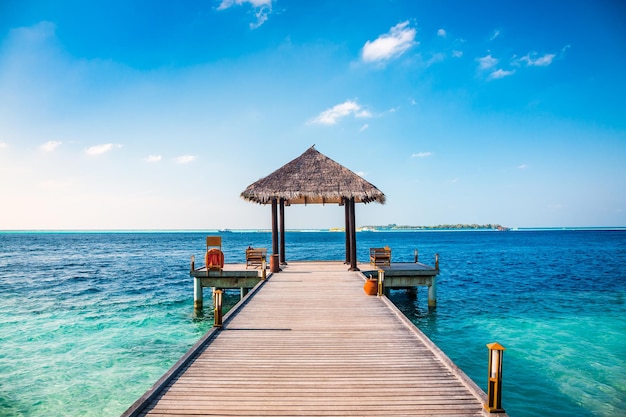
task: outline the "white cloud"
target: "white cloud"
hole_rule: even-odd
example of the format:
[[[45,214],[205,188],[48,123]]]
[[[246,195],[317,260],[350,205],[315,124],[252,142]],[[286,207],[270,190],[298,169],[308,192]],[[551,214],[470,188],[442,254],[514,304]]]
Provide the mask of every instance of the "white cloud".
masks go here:
[[[491,54],[489,54],[483,57],[475,59],[477,60],[479,64],[479,69],[484,70],[489,69],[495,66],[499,62],[498,59],[492,57]]]
[[[261,26],[267,21],[268,17],[272,10],[272,0],[222,0],[221,4],[218,6],[217,10],[224,10],[229,8],[233,6],[239,6],[243,5],[247,3],[254,9],[254,13],[257,20],[253,23],[250,23],[250,28],[255,29]]]
[[[39,147],[40,150],[46,152],[53,152],[57,148],[63,143],[60,141],[56,141],[52,140],[47,142],[43,144]]]
[[[501,30],[494,30],[493,34],[492,35],[489,39],[491,41],[492,41],[499,37],[501,32],[499,31]]]
[[[162,156],[160,155],[150,155],[144,159],[146,162],[153,163],[159,162],[162,160]]]
[[[217,10],[223,10],[235,5],[242,5],[248,3],[253,7],[260,7],[267,6],[271,7],[272,3],[272,0],[223,0]]]
[[[115,144],[109,143],[107,144],[95,145],[90,147],[85,150],[85,153],[90,156],[96,156],[104,154],[112,150],[121,148],[123,146],[120,144]]]
[[[182,155],[184,156],[180,156],[175,159],[176,163],[182,164],[186,164],[194,161],[198,158],[197,157],[193,155]]]
[[[526,164],[522,164],[518,166],[518,169],[526,169],[527,167],[527,165]]]
[[[426,63],[427,68],[428,67],[436,63],[437,63],[441,62],[445,60],[445,54],[440,52],[438,53],[434,53],[431,57]]]
[[[362,49],[362,59],[366,62],[374,62],[387,60],[398,57],[414,45],[417,44],[414,40],[416,34],[416,30],[408,26],[409,22],[405,21],[391,28],[389,32],[381,35],[375,40],[371,42],[367,41]]]
[[[8,147],[8,144],[5,142],[0,142],[0,149],[2,149]]]
[[[365,177],[367,175],[366,172],[361,171],[355,172],[355,173],[361,177]]]
[[[361,132],[362,132],[368,129],[369,127],[369,125],[368,124],[364,124],[359,130]]]
[[[458,58],[462,57],[463,53],[463,52],[459,50],[455,50],[452,52],[452,56],[456,58]]]
[[[525,62],[529,66],[547,66],[551,64],[556,55],[554,54],[545,54],[542,56],[536,58],[530,54],[528,54],[520,59],[520,62]]]
[[[433,153],[431,152],[418,152],[420,153],[415,153],[410,156],[413,158],[425,158],[433,155]]]
[[[515,70],[510,71],[499,69],[497,70],[492,72],[488,77],[489,80],[503,78],[514,74]]]
[[[354,100],[346,100],[344,103],[338,104],[331,108],[324,111],[307,123],[310,124],[315,124],[332,125],[336,124],[338,120],[351,114],[358,118],[367,118],[371,117],[371,113],[363,108]]]
[[[440,29],[437,31],[437,35],[441,37],[446,37],[446,31],[444,29]]]

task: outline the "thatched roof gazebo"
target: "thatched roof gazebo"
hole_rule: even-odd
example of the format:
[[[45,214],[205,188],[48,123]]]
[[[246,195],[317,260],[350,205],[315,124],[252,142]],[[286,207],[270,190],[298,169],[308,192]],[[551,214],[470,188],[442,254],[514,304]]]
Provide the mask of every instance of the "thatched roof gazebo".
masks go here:
[[[265,177],[250,185],[241,193],[241,197],[252,202],[272,205],[272,241],[273,247],[271,267],[273,272],[279,271],[278,262],[285,263],[284,236],[284,207],[293,204],[337,204],[345,206],[346,263],[350,263],[350,269],[357,270],[356,259],[355,203],[385,202],[385,195],[376,187],[355,173],[322,154],[312,146],[300,156]],[[278,216],[277,211],[280,204],[280,252],[278,248]]]

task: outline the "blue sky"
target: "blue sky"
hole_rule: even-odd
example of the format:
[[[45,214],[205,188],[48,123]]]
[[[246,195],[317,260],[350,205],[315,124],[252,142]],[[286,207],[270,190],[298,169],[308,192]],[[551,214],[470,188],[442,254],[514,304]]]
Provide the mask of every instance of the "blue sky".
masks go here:
[[[357,206],[357,225],[386,224],[498,223],[513,227],[578,226],[626,226],[626,4],[621,1],[388,1],[192,0],[180,2],[141,0],[85,1],[0,0],[0,229],[172,229],[269,228],[270,208],[249,203],[238,196],[248,186],[312,147],[363,176],[386,194],[388,203]],[[288,207],[285,220],[288,228],[323,228],[343,226],[343,208],[336,206]]]

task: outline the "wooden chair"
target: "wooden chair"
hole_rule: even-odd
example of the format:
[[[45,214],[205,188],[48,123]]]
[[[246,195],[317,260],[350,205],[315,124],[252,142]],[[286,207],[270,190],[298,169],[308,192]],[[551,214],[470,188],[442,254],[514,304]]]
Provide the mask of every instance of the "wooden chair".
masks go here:
[[[250,266],[257,266],[262,267],[264,261],[266,263],[266,258],[267,248],[256,248],[248,247],[246,250],[246,270]]]
[[[383,248],[370,248],[370,264],[377,266],[390,266],[391,260],[391,250],[387,245]]]
[[[223,253],[221,249],[221,236],[206,236],[206,244],[205,263],[207,270],[221,270],[224,265],[224,257]]]

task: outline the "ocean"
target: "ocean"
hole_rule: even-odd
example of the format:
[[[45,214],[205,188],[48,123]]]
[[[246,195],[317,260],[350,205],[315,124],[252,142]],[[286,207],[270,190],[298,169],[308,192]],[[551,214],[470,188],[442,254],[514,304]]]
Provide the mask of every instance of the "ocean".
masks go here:
[[[358,260],[367,261],[369,247],[391,246],[394,262],[412,262],[417,248],[420,262],[433,265],[435,254],[439,254],[441,271],[437,283],[438,306],[434,311],[427,308],[427,289],[420,288],[415,298],[403,291],[392,291],[390,299],[470,377],[486,391],[487,369],[487,343],[497,342],[504,346],[503,406],[510,416],[626,416],[626,230],[523,230],[505,232],[481,231],[445,231],[361,232],[357,234]],[[193,313],[193,281],[188,275],[191,254],[203,260],[204,237],[214,232],[0,232],[0,416],[119,416],[213,325],[213,317],[209,307],[199,316]],[[286,255],[288,260],[345,260],[344,234],[324,231],[286,232]],[[244,262],[246,246],[271,248],[271,234],[264,231],[222,233],[226,262]],[[239,291],[227,291],[225,299],[227,309],[239,300]]]

